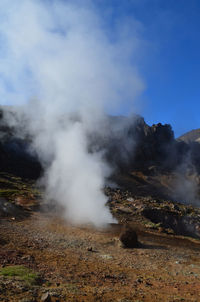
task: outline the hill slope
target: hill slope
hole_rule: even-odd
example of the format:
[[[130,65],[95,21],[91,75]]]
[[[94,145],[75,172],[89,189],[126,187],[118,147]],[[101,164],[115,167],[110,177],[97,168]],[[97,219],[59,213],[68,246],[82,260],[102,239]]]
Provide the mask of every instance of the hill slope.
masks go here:
[[[199,129],[195,129],[188,132],[179,137],[178,140],[181,141],[179,140],[183,141],[187,143],[196,142],[200,142],[200,127]]]

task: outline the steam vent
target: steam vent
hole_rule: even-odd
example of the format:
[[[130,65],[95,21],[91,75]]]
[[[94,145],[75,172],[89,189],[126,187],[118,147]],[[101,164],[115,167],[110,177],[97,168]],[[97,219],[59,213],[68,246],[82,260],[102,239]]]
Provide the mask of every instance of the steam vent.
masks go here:
[[[200,125],[199,121],[200,103],[199,81],[200,77],[200,1],[95,0],[90,1],[72,0],[0,0],[0,7],[0,302],[162,302],[200,302]]]

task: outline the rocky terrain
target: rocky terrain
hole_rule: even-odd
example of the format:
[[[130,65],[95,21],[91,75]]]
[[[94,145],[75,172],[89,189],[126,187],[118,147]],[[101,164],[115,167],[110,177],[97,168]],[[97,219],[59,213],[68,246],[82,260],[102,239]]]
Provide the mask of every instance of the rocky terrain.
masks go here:
[[[91,135],[91,153],[93,147],[106,150],[104,158],[117,167],[104,190],[108,198],[107,206],[117,221],[99,230],[90,225],[74,226],[62,218],[62,208],[55,204],[50,204],[44,197],[43,189],[37,186],[37,179],[42,173],[42,167],[36,155],[29,152],[30,137],[20,138],[16,135],[15,129],[5,124],[2,111],[0,122],[0,225],[0,301],[53,301],[118,301],[122,302],[135,301],[200,301],[200,240],[199,177],[200,163],[198,142],[190,144],[175,140],[173,132],[169,125],[159,125],[148,126],[141,117],[135,117],[130,120],[119,117],[110,117],[106,126],[110,129],[105,137]],[[124,225],[128,227],[133,246],[129,248],[123,238]],[[110,186],[111,181],[116,186]],[[123,127],[116,127],[122,123]]]
[[[183,141],[187,143],[196,142],[194,141],[199,142],[200,142],[200,129],[194,129],[196,130],[192,130],[182,135],[178,138],[178,140]]]
[[[108,205],[118,222],[101,229],[96,229],[90,225],[76,226],[67,223],[54,208],[49,207],[43,200],[42,193],[38,191],[32,183],[27,183],[20,179],[7,174],[1,174],[1,187],[7,186],[7,191],[1,191],[1,204],[4,209],[1,214],[0,243],[1,247],[0,256],[0,301],[157,301],[199,301],[200,295],[200,257],[199,225],[200,209],[173,203],[169,201],[136,195],[127,190],[106,188],[106,193],[109,197]],[[139,244],[134,248],[125,248],[118,238],[124,224],[128,223],[133,227],[137,234]],[[10,186],[12,182],[17,183],[17,190],[13,192]]]

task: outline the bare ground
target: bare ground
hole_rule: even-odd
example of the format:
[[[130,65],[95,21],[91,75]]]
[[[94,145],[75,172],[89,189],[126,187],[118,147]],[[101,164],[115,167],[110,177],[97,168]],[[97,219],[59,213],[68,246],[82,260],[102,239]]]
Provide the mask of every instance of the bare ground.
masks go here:
[[[132,192],[107,188],[106,193],[109,197],[109,208],[119,223],[110,225],[103,229],[96,229],[90,225],[80,226],[75,226],[68,223],[45,204],[42,208],[38,206],[44,203],[41,193],[30,183],[9,175],[2,174],[0,180],[0,301],[18,301],[25,302],[50,301],[54,302],[71,301],[111,301],[115,302],[144,301],[200,301],[200,242],[199,238],[200,232],[200,209],[196,209],[190,206],[184,206],[167,200],[151,197],[156,187],[151,187],[139,177],[133,179],[130,186],[136,188],[136,192]],[[137,232],[140,244],[140,248],[130,249],[123,248],[119,240],[122,224],[127,222],[131,223]],[[31,284],[15,276],[3,276],[2,269],[17,266],[27,267],[39,276],[35,284]],[[176,231],[183,231],[176,227],[178,222],[186,232],[190,221],[189,229],[194,231],[195,238],[175,235]],[[144,210],[150,213],[161,215],[164,223],[155,223],[143,216]],[[143,196],[139,196],[142,191]]]
[[[98,230],[89,226],[73,226],[52,214],[38,212],[20,221],[6,218],[1,220],[0,235],[1,250],[0,255],[0,263],[2,267],[10,265],[23,265],[36,271],[41,277],[38,285],[28,285],[14,277],[0,277],[0,301],[40,301],[43,294],[48,292],[52,301],[153,301],[200,301],[200,242],[194,239],[148,231],[139,225],[134,226],[138,229],[139,240],[143,245],[136,249],[126,249],[121,246],[118,237],[121,225],[111,225],[106,229]]]

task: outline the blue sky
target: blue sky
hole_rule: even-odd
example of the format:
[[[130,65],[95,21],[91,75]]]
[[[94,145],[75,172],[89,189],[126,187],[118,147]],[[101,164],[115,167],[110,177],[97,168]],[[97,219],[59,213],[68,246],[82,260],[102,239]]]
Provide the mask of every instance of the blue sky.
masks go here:
[[[200,11],[200,0],[194,0],[116,0],[97,0],[96,3],[98,8],[105,17],[107,24],[111,31],[118,19],[128,18],[137,19],[141,26],[140,35],[145,42],[143,51],[139,60],[139,70],[145,82],[146,86],[145,91],[141,97],[139,111],[145,118],[146,122],[150,124],[159,122],[166,123],[170,123],[173,127],[176,137],[187,131],[200,127],[199,113],[200,111]],[[126,114],[130,108],[124,107],[122,111]]]

